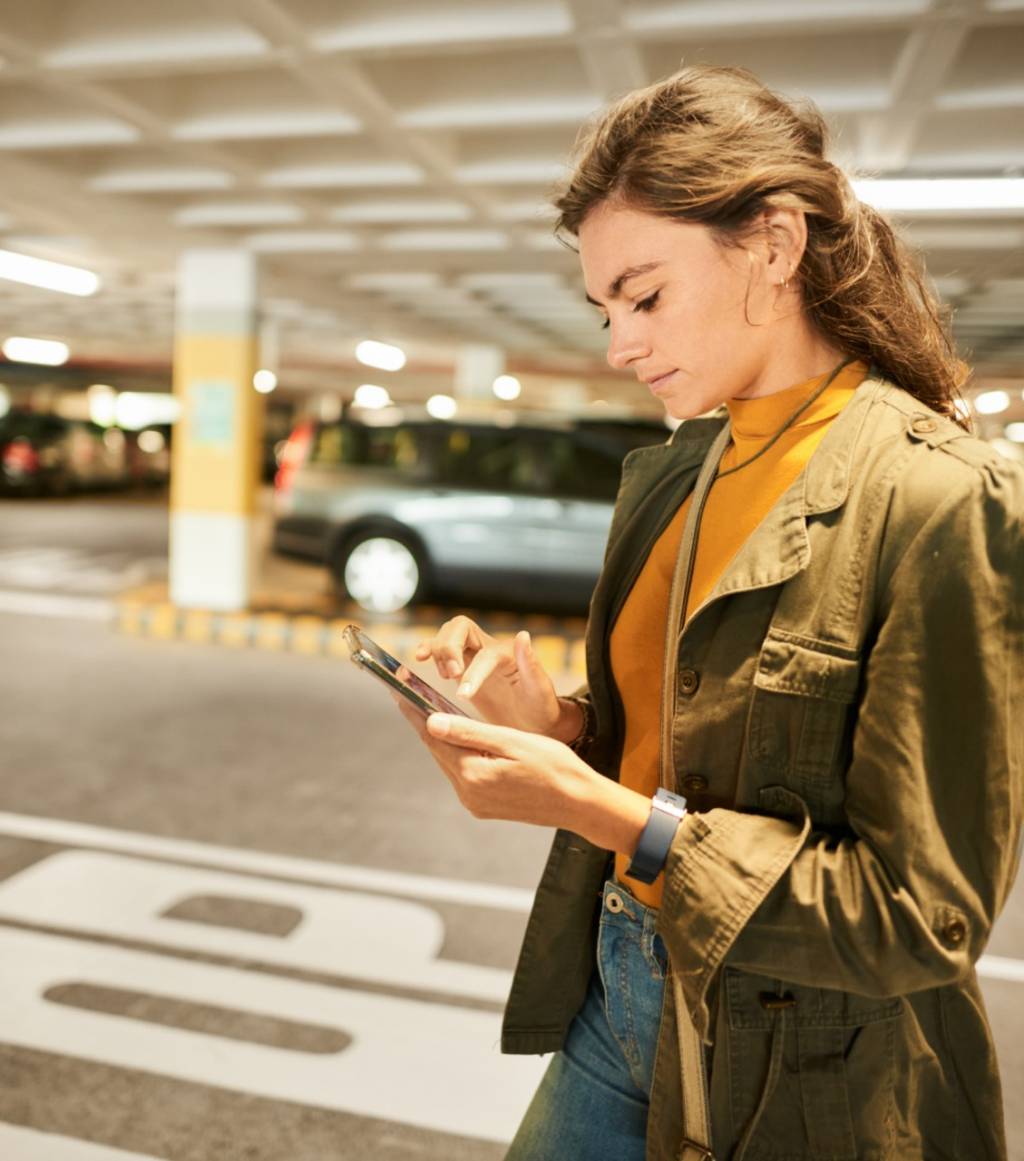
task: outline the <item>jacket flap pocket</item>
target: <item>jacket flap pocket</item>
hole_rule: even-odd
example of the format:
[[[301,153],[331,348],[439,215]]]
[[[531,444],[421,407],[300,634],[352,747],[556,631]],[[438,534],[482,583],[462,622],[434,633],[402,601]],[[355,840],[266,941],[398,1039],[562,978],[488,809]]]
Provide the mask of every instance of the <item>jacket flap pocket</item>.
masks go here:
[[[775,1009],[782,1003],[789,1008],[790,1020],[799,1027],[844,1028],[857,1027],[892,1018],[902,1011],[902,1001],[899,997],[875,998],[842,991],[790,984],[774,979],[741,971],[735,968],[727,968],[725,973],[728,1020],[732,1029],[766,1029],[772,1027],[775,1019]]]
[[[772,628],[764,640],[753,682],[758,688],[774,692],[821,698],[845,704],[855,700],[859,684],[860,664],[856,656],[842,655],[836,651],[840,647],[830,646]]]

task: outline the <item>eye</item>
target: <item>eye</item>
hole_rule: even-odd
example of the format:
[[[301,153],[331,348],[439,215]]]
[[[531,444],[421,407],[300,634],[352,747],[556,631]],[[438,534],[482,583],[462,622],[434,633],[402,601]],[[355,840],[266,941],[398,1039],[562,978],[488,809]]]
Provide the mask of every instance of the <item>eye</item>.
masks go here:
[[[646,298],[639,301],[633,306],[633,312],[648,312],[654,309],[659,299],[660,291],[656,291]]]

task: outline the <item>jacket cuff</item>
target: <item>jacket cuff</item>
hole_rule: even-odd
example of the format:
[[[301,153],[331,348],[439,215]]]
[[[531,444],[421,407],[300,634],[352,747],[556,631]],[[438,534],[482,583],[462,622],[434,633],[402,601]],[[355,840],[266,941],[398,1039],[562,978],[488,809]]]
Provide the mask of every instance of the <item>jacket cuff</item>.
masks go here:
[[[718,808],[702,813],[689,813],[679,827],[667,860],[663,898],[657,925],[682,984],[691,1019],[702,1040],[708,1043],[709,1015],[706,1004],[706,991],[739,933],[799,853],[810,830],[809,811],[801,798],[781,786],[770,786],[760,791],[760,808],[777,814],[754,814]]]

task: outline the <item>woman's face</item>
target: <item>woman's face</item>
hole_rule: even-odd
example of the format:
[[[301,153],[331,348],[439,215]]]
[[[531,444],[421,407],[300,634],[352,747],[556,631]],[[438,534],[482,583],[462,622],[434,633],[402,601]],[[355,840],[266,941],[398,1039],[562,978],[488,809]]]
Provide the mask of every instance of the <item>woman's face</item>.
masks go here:
[[[713,409],[728,399],[763,394],[773,359],[774,305],[781,277],[764,248],[728,249],[717,244],[707,226],[670,219],[607,201],[597,206],[585,218],[578,234],[579,251],[588,298],[599,308],[609,330],[607,361],[613,368],[633,371],[675,418],[687,419]]]

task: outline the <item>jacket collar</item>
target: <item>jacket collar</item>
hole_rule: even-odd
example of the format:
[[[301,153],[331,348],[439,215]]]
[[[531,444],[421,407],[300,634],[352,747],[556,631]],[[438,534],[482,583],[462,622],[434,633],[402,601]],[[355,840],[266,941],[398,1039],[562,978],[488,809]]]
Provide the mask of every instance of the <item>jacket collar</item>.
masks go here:
[[[860,384],[851,400],[836,417],[800,475],[770,510],[764,519],[743,544],[706,599],[704,605],[726,594],[767,587],[784,582],[806,567],[811,559],[806,517],[836,510],[844,504],[849,494],[857,448],[872,406],[890,389],[886,382],[869,377]]]

